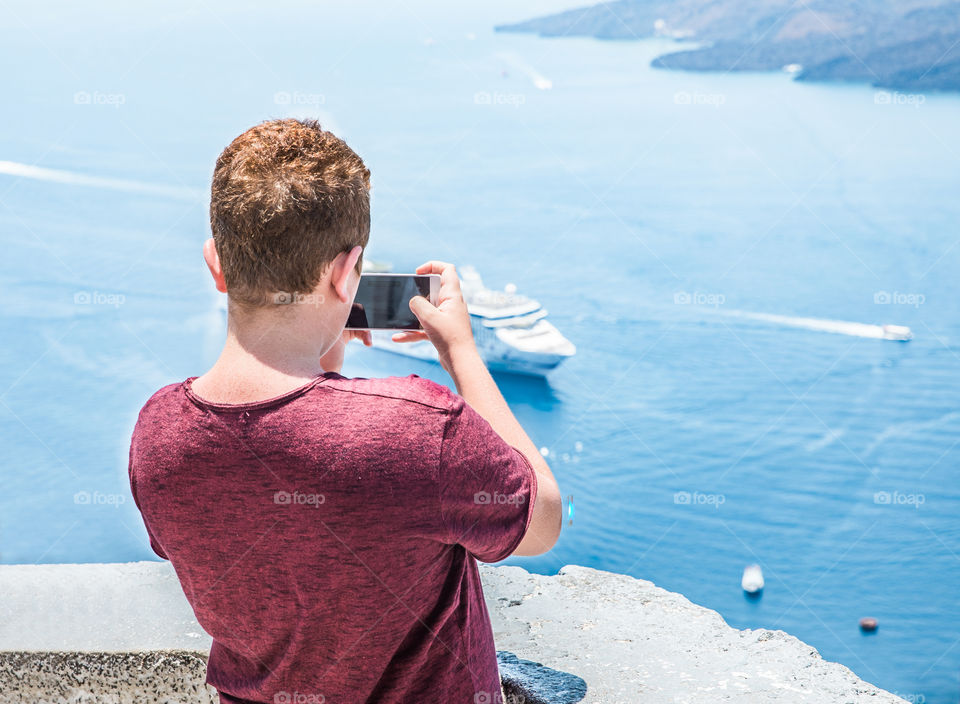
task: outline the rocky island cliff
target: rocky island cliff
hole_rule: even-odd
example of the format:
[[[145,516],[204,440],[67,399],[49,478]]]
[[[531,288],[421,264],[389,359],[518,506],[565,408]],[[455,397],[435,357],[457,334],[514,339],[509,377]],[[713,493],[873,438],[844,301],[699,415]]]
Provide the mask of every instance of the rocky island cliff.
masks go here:
[[[503,32],[531,32],[547,37],[586,36],[602,39],[631,40],[661,36],[698,42],[696,46],[655,58],[654,67],[699,71],[770,71],[788,68],[799,80],[864,82],[878,87],[908,91],[960,91],[960,2],[926,0],[812,0],[803,3],[786,0],[617,0],[495,28]]]

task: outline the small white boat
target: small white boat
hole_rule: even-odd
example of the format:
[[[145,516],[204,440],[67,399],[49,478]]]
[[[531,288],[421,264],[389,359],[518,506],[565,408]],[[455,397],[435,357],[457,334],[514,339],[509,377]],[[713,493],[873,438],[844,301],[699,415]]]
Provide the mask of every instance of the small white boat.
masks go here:
[[[744,569],[741,582],[742,589],[749,594],[756,594],[763,590],[765,583],[761,567],[757,564],[751,564]]]
[[[895,341],[908,341],[912,339],[913,335],[911,330],[908,326],[892,325],[882,325],[883,339]]]
[[[576,348],[553,324],[546,320],[547,312],[537,301],[517,293],[514,285],[508,285],[501,291],[486,288],[476,270],[469,265],[459,268],[462,292],[470,313],[472,329],[478,349],[488,368],[492,370],[543,376],[576,353]],[[393,343],[390,331],[373,331],[373,346],[394,353],[433,362],[438,362],[435,348],[429,342]]]

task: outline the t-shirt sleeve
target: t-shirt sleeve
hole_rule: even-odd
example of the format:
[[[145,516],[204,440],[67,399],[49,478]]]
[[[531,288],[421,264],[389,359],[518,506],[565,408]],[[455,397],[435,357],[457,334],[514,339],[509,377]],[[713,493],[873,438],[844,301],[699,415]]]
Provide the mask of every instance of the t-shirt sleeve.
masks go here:
[[[526,457],[518,450],[505,442],[482,417],[459,396],[455,396],[444,431],[439,467],[440,511],[447,543],[463,545],[475,558],[484,562],[496,562],[510,555],[523,538],[529,525],[537,492],[536,474]]]
[[[142,514],[142,510],[139,497],[138,497],[135,477],[136,475],[134,464],[134,447],[132,442],[130,453],[130,461],[128,467],[128,474],[132,496],[136,506],[141,513],[149,540],[150,547],[159,557],[165,560],[169,559],[158,542],[145,518]]]
[[[152,534],[148,528],[148,532],[149,542],[151,547],[155,553],[161,558],[165,560],[169,559]]]

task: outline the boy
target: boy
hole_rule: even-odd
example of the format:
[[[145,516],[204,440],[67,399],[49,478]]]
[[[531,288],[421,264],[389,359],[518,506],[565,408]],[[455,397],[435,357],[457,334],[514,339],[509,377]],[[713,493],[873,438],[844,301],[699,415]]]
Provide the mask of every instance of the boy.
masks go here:
[[[143,406],[129,451],[131,488],[156,554],[171,561],[200,624],[213,638],[206,679],[226,702],[325,703],[434,701],[448,703],[500,702],[501,695],[495,650],[476,563],[545,552],[556,543],[561,523],[561,496],[549,467],[512,414],[477,353],[455,270],[452,265],[429,261],[416,271],[442,275],[438,306],[419,296],[409,302],[425,331],[397,334],[396,341],[430,339],[460,395],[422,378],[348,379],[339,374],[346,342],[358,336],[343,330],[359,281],[361,257],[369,235],[369,170],[346,144],[313,121],[279,120],[259,124],[236,138],[217,159],[210,206],[212,235],[203,254],[218,291],[228,293],[228,334],[222,354],[208,373],[161,389]]]

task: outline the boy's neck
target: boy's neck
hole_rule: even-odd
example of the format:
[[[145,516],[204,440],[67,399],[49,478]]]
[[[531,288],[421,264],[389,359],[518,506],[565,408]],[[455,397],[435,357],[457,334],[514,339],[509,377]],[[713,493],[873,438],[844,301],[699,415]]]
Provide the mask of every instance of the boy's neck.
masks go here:
[[[339,338],[340,332],[325,320],[324,311],[311,306],[296,306],[287,309],[239,313],[232,309],[228,315],[227,339],[218,360],[208,372],[195,380],[192,387],[197,395],[209,401],[227,403],[248,403],[275,397],[300,386],[324,372],[320,360],[325,351]]]

